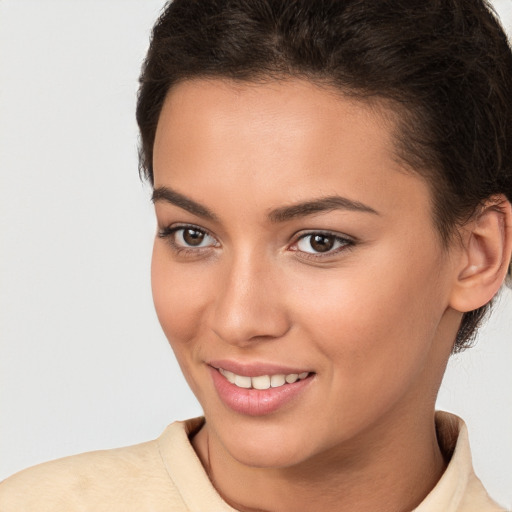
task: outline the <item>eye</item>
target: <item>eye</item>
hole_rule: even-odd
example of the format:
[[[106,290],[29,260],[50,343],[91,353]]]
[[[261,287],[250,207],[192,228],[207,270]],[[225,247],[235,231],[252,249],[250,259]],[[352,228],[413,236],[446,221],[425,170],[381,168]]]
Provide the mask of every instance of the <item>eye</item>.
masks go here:
[[[174,231],[174,241],[175,243],[184,247],[196,247],[194,248],[205,247],[215,245],[215,240],[209,235],[203,231],[192,227],[186,228],[180,228]]]
[[[302,235],[295,244],[296,250],[300,251],[304,253],[313,255],[330,254],[336,253],[355,243],[351,240],[332,233],[317,232],[315,233],[310,233]]]
[[[217,247],[219,245],[216,239],[204,230],[194,226],[171,226],[159,230],[158,235],[160,238],[167,239],[172,247],[177,251],[191,251],[213,247]]]

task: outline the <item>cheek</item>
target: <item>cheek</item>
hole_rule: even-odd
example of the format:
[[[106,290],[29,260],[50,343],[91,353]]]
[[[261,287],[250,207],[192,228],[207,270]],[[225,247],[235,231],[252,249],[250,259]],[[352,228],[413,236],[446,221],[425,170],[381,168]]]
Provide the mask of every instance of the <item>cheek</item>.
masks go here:
[[[179,350],[179,344],[192,339],[196,336],[201,324],[200,320],[202,312],[208,300],[207,282],[199,269],[194,265],[194,272],[190,271],[187,265],[178,263],[172,260],[169,254],[169,249],[165,247],[162,241],[156,240],[154,245],[151,269],[151,278],[153,299],[158,319],[167,338],[175,351]]]
[[[332,365],[333,379],[339,380],[344,389],[350,388],[357,381],[359,390],[375,391],[375,386],[393,386],[413,380],[421,373],[435,339],[437,326],[444,312],[442,287],[432,276],[427,267],[416,266],[409,269],[403,260],[401,265],[380,265],[380,273],[342,271],[325,279],[304,281],[296,301],[300,306],[308,338],[315,341],[318,349]]]

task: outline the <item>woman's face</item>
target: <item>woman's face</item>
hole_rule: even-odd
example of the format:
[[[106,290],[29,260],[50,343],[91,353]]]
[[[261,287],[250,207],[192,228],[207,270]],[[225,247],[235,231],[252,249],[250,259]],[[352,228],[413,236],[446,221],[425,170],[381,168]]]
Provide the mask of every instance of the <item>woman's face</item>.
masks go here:
[[[298,79],[254,85],[212,79],[185,82],[173,88],[164,105],[158,125],[154,149],[155,206],[158,225],[152,264],[152,285],[157,315],[188,382],[204,410],[209,437],[239,462],[256,466],[289,466],[333,450],[353,447],[359,441],[384,439],[388,430],[431,411],[460,316],[449,307],[455,268],[454,249],[443,250],[433,224],[428,187],[420,177],[404,170],[393,152],[392,125],[375,109]]]

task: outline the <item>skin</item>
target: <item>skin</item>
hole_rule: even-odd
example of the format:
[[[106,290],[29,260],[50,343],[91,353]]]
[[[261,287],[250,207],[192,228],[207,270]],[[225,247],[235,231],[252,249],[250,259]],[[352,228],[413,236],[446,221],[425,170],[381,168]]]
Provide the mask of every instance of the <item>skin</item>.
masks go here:
[[[256,85],[217,79],[182,82],[170,91],[161,113],[154,148],[155,191],[165,186],[197,202],[216,216],[211,220],[161,198],[154,202],[160,235],[155,239],[152,269],[152,285],[157,315],[187,380],[203,408],[207,422],[192,442],[220,495],[239,510],[306,511],[408,511],[421,502],[440,477],[446,465],[435,438],[434,403],[461,316],[450,304],[464,254],[460,243],[444,249],[433,223],[429,188],[420,176],[407,171],[395,157],[391,124],[384,111],[298,79]],[[214,388],[207,362],[215,359],[282,364],[314,371],[311,383],[299,397],[272,414],[254,417],[236,413],[224,405]],[[377,213],[338,208],[276,222],[267,217],[271,210],[336,194],[364,204]],[[327,253],[312,254],[310,239],[297,236],[325,230],[352,242]],[[173,235],[164,230],[189,223],[209,233],[200,249],[187,247],[179,231]]]

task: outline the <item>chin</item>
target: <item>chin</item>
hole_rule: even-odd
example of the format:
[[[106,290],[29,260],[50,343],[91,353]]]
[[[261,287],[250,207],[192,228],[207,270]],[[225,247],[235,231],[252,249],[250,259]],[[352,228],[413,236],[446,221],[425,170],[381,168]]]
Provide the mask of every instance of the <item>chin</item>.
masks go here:
[[[306,441],[311,435],[305,432],[303,437],[296,430],[291,437],[289,429],[270,425],[261,425],[256,428],[248,429],[238,428],[236,433],[224,430],[218,437],[225,449],[237,462],[246,466],[258,468],[276,468],[289,467],[299,464],[309,457]]]
[[[234,459],[241,464],[249,467],[260,468],[282,468],[295,466],[304,461],[304,455],[299,446],[292,448],[281,446],[264,447],[266,446],[255,447],[247,446],[239,447],[233,447],[230,453]]]

